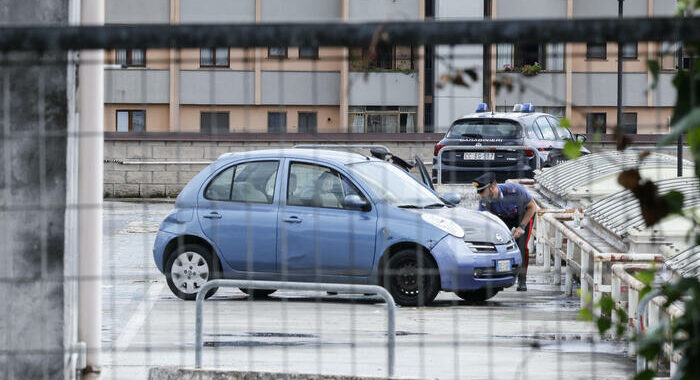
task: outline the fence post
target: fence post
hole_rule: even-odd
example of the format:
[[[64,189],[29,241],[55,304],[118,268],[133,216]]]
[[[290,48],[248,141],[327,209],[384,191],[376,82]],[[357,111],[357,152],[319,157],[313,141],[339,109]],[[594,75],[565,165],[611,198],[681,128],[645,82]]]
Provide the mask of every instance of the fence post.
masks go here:
[[[589,285],[586,276],[588,270],[589,260],[589,252],[582,248],[581,251],[581,257],[580,280],[580,300],[583,305],[586,301],[586,296],[588,293],[588,287]]]
[[[544,272],[546,273],[550,272],[551,268],[551,262],[550,258],[551,250],[551,245],[549,239],[549,230],[552,226],[546,221],[543,226],[543,238],[544,250],[543,254],[544,266]]]
[[[562,248],[563,242],[563,238],[562,233],[558,228],[555,234],[555,246],[553,252],[554,268],[554,272],[553,285],[561,285],[561,257],[560,253]],[[568,238],[567,241],[568,244]]]
[[[593,275],[593,297],[594,311],[596,316],[600,316],[601,312],[601,308],[598,304],[602,296],[602,292],[600,289],[602,282],[603,262],[599,259],[594,256],[593,258],[594,262]]]
[[[565,291],[565,296],[569,297],[572,296],[573,288],[573,268],[570,263],[573,262],[574,254],[574,250],[575,246],[571,240],[567,240],[566,263],[566,268]]]

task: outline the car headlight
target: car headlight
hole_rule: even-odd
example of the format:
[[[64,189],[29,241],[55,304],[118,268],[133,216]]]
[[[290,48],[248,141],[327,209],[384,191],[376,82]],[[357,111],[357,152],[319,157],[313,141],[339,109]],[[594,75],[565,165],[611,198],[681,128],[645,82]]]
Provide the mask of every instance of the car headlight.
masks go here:
[[[458,238],[463,238],[465,234],[463,229],[459,225],[453,221],[447,218],[432,214],[421,214],[422,219],[426,222],[454,236]]]

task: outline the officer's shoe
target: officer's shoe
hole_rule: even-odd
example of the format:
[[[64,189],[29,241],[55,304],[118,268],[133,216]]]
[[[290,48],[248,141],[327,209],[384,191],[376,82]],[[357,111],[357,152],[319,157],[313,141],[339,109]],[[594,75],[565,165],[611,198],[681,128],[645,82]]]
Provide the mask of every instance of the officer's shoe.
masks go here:
[[[519,282],[516,290],[519,291],[527,291],[527,287],[525,281],[521,281],[523,282]]]

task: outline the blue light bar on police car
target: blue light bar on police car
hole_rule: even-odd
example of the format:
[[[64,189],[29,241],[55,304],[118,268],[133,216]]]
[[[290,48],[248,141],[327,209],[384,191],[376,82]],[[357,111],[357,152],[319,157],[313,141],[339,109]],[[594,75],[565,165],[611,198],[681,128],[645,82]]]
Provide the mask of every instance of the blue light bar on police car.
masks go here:
[[[513,112],[522,112],[523,109],[523,105],[521,104],[515,104],[513,108]]]
[[[488,106],[486,103],[479,103],[476,110],[477,113],[483,112],[487,112],[489,111]]]
[[[530,103],[524,103],[522,106],[522,112],[527,113],[534,112],[534,106]]]

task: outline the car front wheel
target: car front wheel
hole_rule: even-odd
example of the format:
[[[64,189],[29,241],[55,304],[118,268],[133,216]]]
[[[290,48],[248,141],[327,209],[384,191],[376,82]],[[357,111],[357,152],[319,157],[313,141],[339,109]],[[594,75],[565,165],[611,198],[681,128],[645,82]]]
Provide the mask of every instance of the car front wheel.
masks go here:
[[[455,292],[459,297],[468,302],[483,302],[495,296],[501,289],[499,288],[483,288],[478,290],[458,291]]]
[[[396,303],[402,306],[420,306],[430,304],[435,298],[440,289],[440,281],[437,267],[431,258],[423,252],[410,249],[405,249],[392,256],[387,262],[384,269],[383,278],[383,285],[390,293],[393,297]]]
[[[172,292],[178,297],[184,300],[195,300],[198,292],[207,281],[214,279],[218,277],[218,271],[215,260],[212,253],[207,249],[198,245],[192,244],[188,244],[178,248],[170,255],[165,268],[166,277],[168,285]],[[206,298],[211,297],[219,288],[213,288],[206,293]]]

